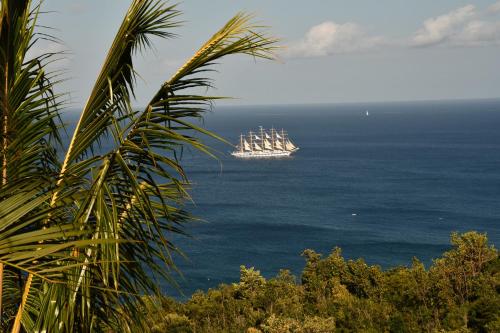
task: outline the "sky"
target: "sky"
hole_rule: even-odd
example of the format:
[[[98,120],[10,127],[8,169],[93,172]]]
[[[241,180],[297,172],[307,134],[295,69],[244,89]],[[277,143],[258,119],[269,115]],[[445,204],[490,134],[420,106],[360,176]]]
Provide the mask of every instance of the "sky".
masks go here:
[[[240,11],[254,13],[259,23],[269,26],[268,32],[281,39],[277,61],[267,61],[238,56],[222,60],[213,76],[216,88],[211,94],[235,97],[230,100],[217,103],[234,105],[331,103],[490,98],[500,98],[500,1],[494,0],[412,0],[184,0],[177,6],[183,13],[180,18],[184,24],[172,30],[179,36],[167,40],[155,39],[155,49],[137,56],[134,64],[141,77],[138,83],[136,105],[144,105],[164,82],[215,32],[230,18]],[[45,0],[44,10],[50,12],[42,15],[40,24],[57,28],[53,33],[64,41],[64,45],[38,44],[38,51],[65,49],[70,53],[58,66],[67,69],[67,79],[60,89],[70,92],[71,106],[78,107],[83,105],[92,87],[108,49],[130,2],[125,0]]]

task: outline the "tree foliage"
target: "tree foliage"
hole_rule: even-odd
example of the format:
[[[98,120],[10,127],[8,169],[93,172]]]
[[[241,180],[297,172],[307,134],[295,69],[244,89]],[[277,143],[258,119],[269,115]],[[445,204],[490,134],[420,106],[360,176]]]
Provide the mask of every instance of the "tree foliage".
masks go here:
[[[162,311],[147,306],[143,308],[157,332],[190,332],[305,333],[358,332],[498,332],[500,327],[500,262],[497,250],[488,244],[486,236],[475,232],[462,234],[451,234],[452,248],[435,261],[428,270],[416,258],[410,267],[398,267],[383,271],[380,267],[367,265],[363,260],[347,260],[342,257],[340,249],[336,248],[325,258],[310,249],[303,252],[306,262],[299,284],[289,271],[283,270],[274,278],[266,280],[256,269],[242,266],[240,282],[222,286],[205,292],[196,292],[187,302],[181,303],[169,298],[155,299],[162,304]]]

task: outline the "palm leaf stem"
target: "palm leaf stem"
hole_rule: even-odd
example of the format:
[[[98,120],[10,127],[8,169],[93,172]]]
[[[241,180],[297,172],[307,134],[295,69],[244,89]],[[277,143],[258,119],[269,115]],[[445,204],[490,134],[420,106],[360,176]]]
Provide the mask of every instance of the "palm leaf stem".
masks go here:
[[[75,302],[78,291],[82,282],[89,263],[89,259],[92,254],[92,249],[93,248],[89,247],[86,252],[86,257],[81,270],[76,287],[74,291],[71,299],[71,303]],[[107,172],[112,162],[110,158],[107,158],[104,163],[102,169],[101,174],[96,184],[97,190],[94,192],[97,193],[101,189],[103,185],[106,178]],[[86,222],[90,216],[96,201],[97,195],[93,195],[92,199],[87,208],[87,212],[83,222]],[[97,229],[94,236],[91,238],[93,239],[98,237],[100,233],[99,229]],[[76,252],[73,252],[72,255],[76,257],[78,254],[78,249],[75,249]]]
[[[11,332],[14,333],[18,333],[20,332],[21,324],[21,320],[24,308],[26,304],[28,297],[29,292],[31,288],[32,278],[33,280],[33,274],[29,274],[26,281],[20,306],[16,315],[15,321]]]
[[[2,144],[2,188],[7,182],[7,161],[8,139],[8,113],[9,107],[8,98],[9,66],[9,62],[5,60],[4,69],[3,95],[2,102],[3,100],[3,113]],[[3,263],[0,263],[0,324],[2,321],[2,315],[3,283],[3,275],[4,267]],[[2,21],[3,19],[4,13],[1,13]],[[6,54],[10,53],[7,49]],[[8,13],[8,10],[5,12]],[[7,45],[8,48],[8,42]]]
[[[3,92],[4,96],[3,100],[4,106],[4,115],[2,133],[3,138],[2,147],[3,158],[2,161],[2,188],[7,182],[7,163],[8,133],[8,103],[7,99],[8,89],[8,61],[5,64],[5,75],[4,90]],[[3,263],[0,263],[0,324],[2,320],[2,310],[3,288],[3,275],[4,267]]]

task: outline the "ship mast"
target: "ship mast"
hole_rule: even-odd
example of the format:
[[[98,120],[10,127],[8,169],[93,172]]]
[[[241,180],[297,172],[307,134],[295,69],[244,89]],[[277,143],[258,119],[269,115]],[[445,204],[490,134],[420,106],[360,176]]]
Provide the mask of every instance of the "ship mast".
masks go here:
[[[250,143],[250,147],[252,152],[254,151],[253,138],[252,139],[253,133],[251,130],[249,133]]]
[[[282,129],[281,132],[282,139],[283,151],[286,151],[285,135],[284,129]]]
[[[243,154],[244,150],[243,135],[242,133],[240,136],[240,152],[242,152]]]
[[[265,151],[264,135],[263,128],[262,126],[258,126],[260,127],[261,141],[261,146],[264,151]]]
[[[275,137],[274,133],[275,129],[274,131],[274,125],[271,130],[271,142],[273,152],[275,149],[275,141],[274,143]]]

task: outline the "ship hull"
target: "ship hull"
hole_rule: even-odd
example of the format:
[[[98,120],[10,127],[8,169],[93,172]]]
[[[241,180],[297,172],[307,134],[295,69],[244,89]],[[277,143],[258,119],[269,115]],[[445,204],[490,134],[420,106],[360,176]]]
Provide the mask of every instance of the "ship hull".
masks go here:
[[[236,151],[231,153],[232,156],[239,158],[243,158],[247,159],[252,158],[274,158],[287,157],[289,156],[298,149],[296,149],[292,151],[260,151],[246,152]]]

